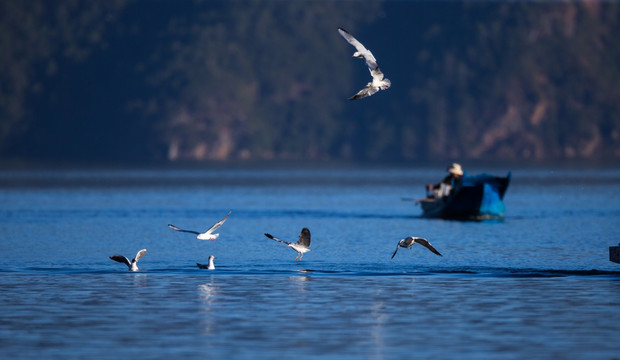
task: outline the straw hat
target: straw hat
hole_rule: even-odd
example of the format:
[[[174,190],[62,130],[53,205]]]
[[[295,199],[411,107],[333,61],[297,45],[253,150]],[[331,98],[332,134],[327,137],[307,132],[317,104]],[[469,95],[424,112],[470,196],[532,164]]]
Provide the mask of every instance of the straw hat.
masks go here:
[[[457,163],[452,163],[452,165],[446,169],[451,174],[458,176],[463,176],[463,171],[461,165]]]

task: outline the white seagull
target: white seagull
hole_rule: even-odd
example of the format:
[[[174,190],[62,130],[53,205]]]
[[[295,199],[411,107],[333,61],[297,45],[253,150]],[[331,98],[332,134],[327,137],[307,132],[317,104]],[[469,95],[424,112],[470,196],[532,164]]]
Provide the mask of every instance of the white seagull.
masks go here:
[[[195,264],[201,269],[215,270],[214,260],[216,257],[212,255],[208,257],[208,265],[197,263]]]
[[[338,31],[343,38],[358,50],[353,55],[353,57],[362,58],[364,59],[368,67],[372,77],[372,82],[370,82],[361,90],[356,94],[348,99],[350,100],[355,100],[370,96],[381,90],[387,90],[391,85],[391,81],[383,76],[384,75],[379,68],[376,60],[372,53],[362,45],[362,44],[343,28],[339,27]]]
[[[275,237],[268,233],[263,234],[270,239],[287,244],[289,248],[290,247],[298,253],[295,261],[301,260],[304,253],[311,251],[311,249],[309,249],[311,241],[311,236],[310,232],[308,228],[303,228],[299,236],[299,240],[295,243],[290,242],[279,239]]]
[[[171,224],[167,224],[171,229],[182,232],[192,233],[197,235],[196,238],[200,240],[207,240],[214,241],[219,235],[219,233],[213,233],[213,231],[217,230],[227,219],[231,213],[229,210],[229,213],[222,219],[215,224],[205,232],[201,233],[196,231],[191,230],[187,230],[181,229]]]
[[[426,239],[418,237],[408,237],[404,239],[401,239],[397,245],[396,249],[393,254],[392,257],[393,259],[397,252],[399,247],[407,248],[411,248],[415,243],[418,243],[422,245],[437,255],[442,256]]]
[[[129,271],[138,271],[139,269],[137,265],[137,261],[142,258],[147,251],[147,249],[141,249],[131,261],[126,257],[122,255],[116,255],[110,256],[110,259],[120,263],[123,263],[128,266]]]

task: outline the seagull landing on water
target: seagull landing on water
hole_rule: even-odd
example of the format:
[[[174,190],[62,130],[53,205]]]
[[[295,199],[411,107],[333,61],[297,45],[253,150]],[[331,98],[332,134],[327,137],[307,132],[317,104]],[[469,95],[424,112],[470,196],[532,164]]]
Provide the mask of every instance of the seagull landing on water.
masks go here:
[[[197,263],[195,264],[201,269],[215,270],[214,260],[216,257],[211,255],[208,259],[208,265]]]
[[[216,230],[225,222],[231,213],[229,210],[229,213],[222,219],[215,224],[205,232],[201,233],[196,231],[191,230],[187,230],[181,229],[171,224],[167,224],[171,229],[182,232],[192,233],[197,235],[196,238],[200,240],[208,240],[213,241],[220,235],[217,233],[212,233]]]
[[[263,234],[270,239],[287,244],[289,248],[290,247],[298,253],[295,261],[301,260],[304,253],[311,251],[309,248],[311,241],[311,236],[310,232],[308,228],[303,228],[299,236],[299,240],[295,243],[290,242],[279,239],[267,233]]]
[[[144,255],[147,251],[147,249],[141,249],[131,261],[126,257],[122,255],[116,255],[110,256],[110,259],[120,263],[123,263],[128,266],[129,271],[138,271],[139,269],[137,265],[137,261],[144,256]]]
[[[370,82],[361,90],[356,94],[348,99],[350,100],[355,100],[370,96],[381,90],[387,90],[391,85],[391,81],[383,76],[384,75],[379,68],[376,60],[372,53],[367,49],[356,39],[352,35],[342,28],[338,27],[338,31],[343,38],[353,46],[354,46],[357,51],[353,55],[353,57],[362,58],[364,59],[368,67],[372,77],[372,82]]]
[[[397,252],[399,247],[407,248],[411,248],[415,243],[418,243],[422,245],[428,249],[432,252],[439,256],[442,256],[426,239],[418,237],[408,237],[404,239],[401,239],[397,245],[396,249],[393,254],[392,257],[393,259]]]

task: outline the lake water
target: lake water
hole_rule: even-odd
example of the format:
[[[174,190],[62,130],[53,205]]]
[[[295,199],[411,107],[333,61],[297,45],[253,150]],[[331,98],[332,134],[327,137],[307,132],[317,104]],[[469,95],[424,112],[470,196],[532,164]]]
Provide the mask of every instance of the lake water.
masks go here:
[[[51,171],[0,171],[0,359],[112,359],[121,358],[168,359],[190,358],[241,359],[275,358],[448,359],[620,359],[620,265],[609,262],[608,247],[620,244],[620,170],[547,170],[515,169],[505,200],[507,211],[503,220],[480,222],[445,221],[420,218],[421,209],[408,199],[423,196],[425,183],[440,181],[443,169],[355,168],[325,168],[296,170],[270,169]],[[285,240],[296,241],[302,226],[312,232],[312,250],[296,263],[294,251],[262,235],[266,232]],[[215,242],[196,240],[193,235],[169,230],[168,223],[189,229],[204,230],[231,211]],[[401,250],[390,260],[398,240],[411,235],[425,237],[444,255],[440,258],[419,245]],[[107,257],[119,253],[131,258],[142,248],[148,249],[135,274]],[[209,255],[216,255],[216,270],[199,270],[195,263],[206,263]],[[493,169],[494,174],[503,175],[510,169]],[[473,175],[487,169],[469,169]]]

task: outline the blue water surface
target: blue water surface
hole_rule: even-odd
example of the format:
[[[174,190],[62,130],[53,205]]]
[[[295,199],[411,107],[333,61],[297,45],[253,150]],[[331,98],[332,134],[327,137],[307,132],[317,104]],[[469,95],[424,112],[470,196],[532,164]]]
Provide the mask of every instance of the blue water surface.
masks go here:
[[[620,359],[620,265],[609,262],[608,247],[620,244],[620,170],[565,170],[499,169],[497,175],[514,172],[505,200],[506,212],[504,220],[465,222],[425,219],[412,199],[424,195],[424,184],[438,181],[444,174],[435,170],[383,168],[255,169],[0,171],[0,287],[0,358],[29,359],[33,358],[62,359],[137,357],[144,358],[335,358],[398,359],[406,358],[513,359],[533,358]],[[294,251],[262,235],[268,233],[285,240],[296,241],[302,226],[312,232],[312,250],[296,263]],[[215,241],[200,241],[190,234],[172,231],[166,224],[203,231],[228,213],[233,212]],[[401,250],[391,259],[398,240],[407,236],[425,236],[444,256],[437,256],[420,246]],[[107,257],[119,253],[131,258],[142,248],[148,249],[135,274]],[[200,270],[195,263],[206,263],[209,255],[216,255],[216,271]]]

